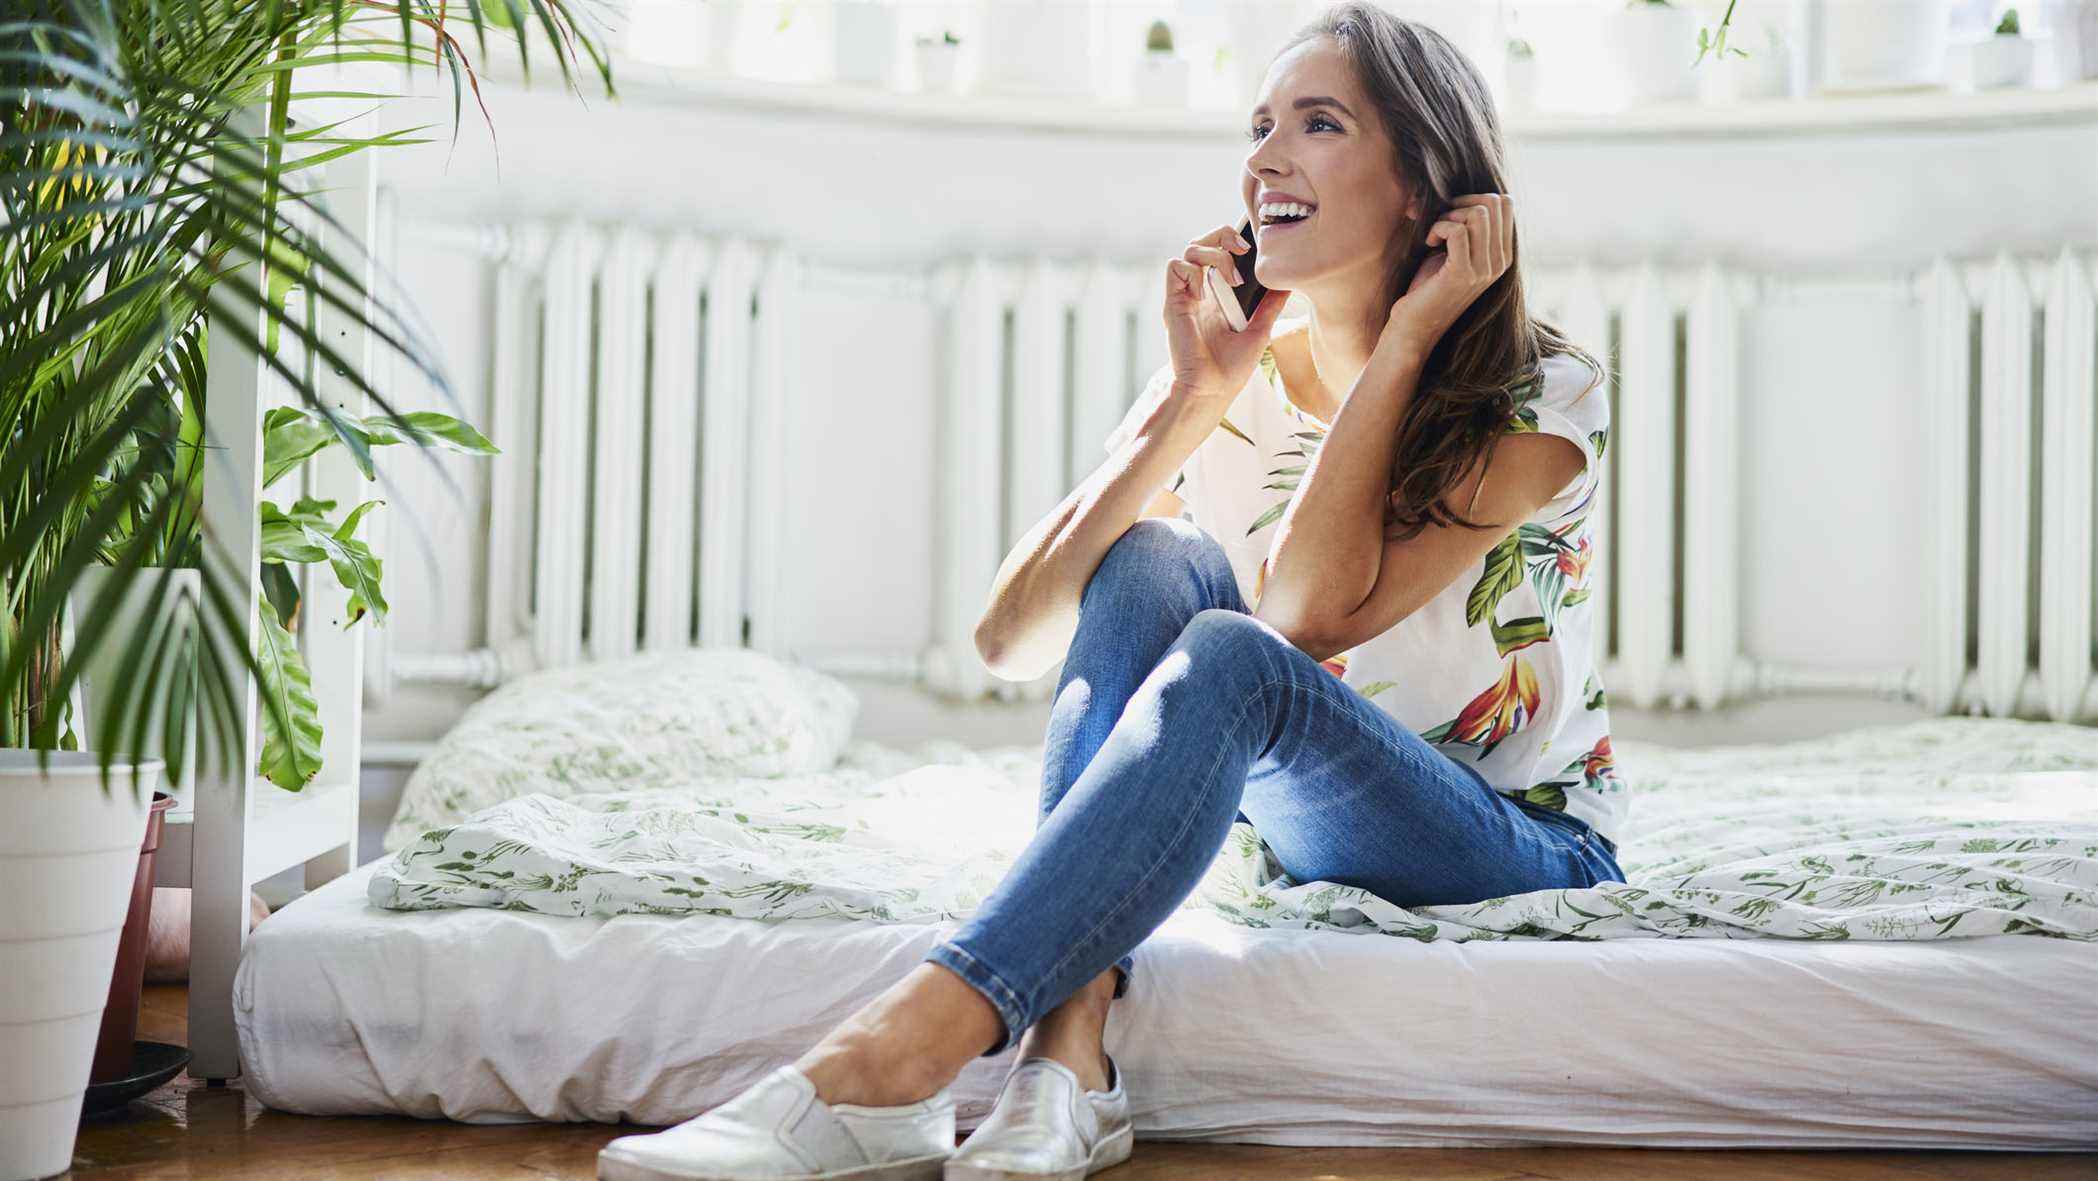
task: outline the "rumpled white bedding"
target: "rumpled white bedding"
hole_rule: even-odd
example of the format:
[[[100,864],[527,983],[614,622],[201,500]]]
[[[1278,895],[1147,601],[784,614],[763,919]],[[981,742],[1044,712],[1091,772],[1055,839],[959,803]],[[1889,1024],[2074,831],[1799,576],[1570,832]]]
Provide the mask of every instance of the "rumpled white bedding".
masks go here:
[[[1352,886],[1290,880],[1248,824],[1237,824],[1201,884],[1184,903],[1241,926],[1369,931],[1429,941],[1691,937],[1914,941],[2006,934],[2098,940],[2098,730],[2077,725],[1980,718],[1940,718],[1791,743],[1686,750],[1621,740],[1614,745],[1634,801],[1618,857],[1629,881],[1408,910]],[[1040,744],[979,752],[941,741],[905,751],[857,741],[830,772],[800,776],[696,780],[676,790],[516,798],[424,834],[371,873],[368,900],[391,910],[486,906],[573,917],[642,913],[934,923],[967,916],[1034,832]]]

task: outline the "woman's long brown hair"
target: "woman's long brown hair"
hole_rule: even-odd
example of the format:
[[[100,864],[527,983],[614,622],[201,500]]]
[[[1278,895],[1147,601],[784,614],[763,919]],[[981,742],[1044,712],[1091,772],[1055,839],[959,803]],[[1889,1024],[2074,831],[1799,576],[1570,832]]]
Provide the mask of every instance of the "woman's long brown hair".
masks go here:
[[[1568,353],[1589,366],[1599,384],[1606,374],[1602,363],[1555,327],[1528,313],[1520,272],[1520,229],[1509,269],[1465,309],[1433,348],[1400,425],[1383,531],[1386,541],[1407,541],[1430,523],[1493,527],[1447,511],[1441,501],[1513,422],[1521,404],[1541,391],[1543,359]],[[1336,37],[1394,144],[1394,165],[1410,191],[1419,195],[1430,223],[1460,194],[1507,192],[1502,131],[1494,103],[1474,64],[1439,32],[1368,3],[1351,0],[1334,5],[1294,34],[1274,55],[1321,36]],[[1397,303],[1425,256],[1426,223],[1409,221],[1400,231],[1408,244],[1390,272],[1383,307]]]

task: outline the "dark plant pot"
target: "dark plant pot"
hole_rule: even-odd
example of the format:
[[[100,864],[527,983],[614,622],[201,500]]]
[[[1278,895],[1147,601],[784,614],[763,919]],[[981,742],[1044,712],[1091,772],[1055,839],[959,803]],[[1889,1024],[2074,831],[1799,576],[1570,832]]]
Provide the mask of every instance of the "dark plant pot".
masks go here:
[[[174,796],[156,789],[147,822],[127,916],[120,937],[112,980],[89,1075],[89,1085],[123,1078],[132,1073],[153,893],[153,863],[162,833],[164,813],[175,804]]]

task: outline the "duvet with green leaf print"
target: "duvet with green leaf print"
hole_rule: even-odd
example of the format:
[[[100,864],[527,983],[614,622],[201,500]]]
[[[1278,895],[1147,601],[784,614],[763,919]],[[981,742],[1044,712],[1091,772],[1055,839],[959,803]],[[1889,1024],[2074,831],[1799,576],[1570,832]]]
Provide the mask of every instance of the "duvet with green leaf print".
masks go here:
[[[2007,934],[2098,940],[2098,729],[2005,719],[1941,718],[1789,743],[1685,750],[1625,741],[1620,758],[1637,800],[1618,858],[1629,880],[1408,910],[1344,883],[1293,880],[1250,824],[1236,823],[1204,878],[1183,903],[1246,926],[1340,930],[1442,941],[1659,937],[1924,940]],[[944,923],[971,914],[1033,835],[1040,746],[977,752],[943,741],[907,751],[856,741],[830,773],[769,779],[722,779],[568,798],[526,794],[422,834],[373,872],[367,896],[379,908],[491,907],[579,918],[635,913],[769,919],[850,918],[881,922]]]

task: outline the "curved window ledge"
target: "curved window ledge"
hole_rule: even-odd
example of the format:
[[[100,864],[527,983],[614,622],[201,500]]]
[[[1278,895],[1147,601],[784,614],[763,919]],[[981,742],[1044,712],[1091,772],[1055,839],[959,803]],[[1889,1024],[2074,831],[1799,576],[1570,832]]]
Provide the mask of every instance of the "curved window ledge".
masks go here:
[[[1506,119],[1510,138],[1527,141],[1749,136],[1775,134],[1835,134],[1902,129],[1953,130],[2098,121],[2098,81],[2083,81],[2057,89],[2008,89],[1969,93],[1933,88],[1707,104],[1690,101],[1657,102],[1614,113],[1519,113]],[[615,58],[613,78],[624,103],[635,105],[700,105],[762,110],[792,110],[894,125],[898,123],[1106,135],[1241,137],[1240,113],[1215,109],[1164,109],[1052,96],[899,92],[867,87],[729,77]],[[483,77],[515,86],[523,81],[515,60],[491,56],[480,71]],[[557,75],[541,66],[531,88],[551,87]],[[581,82],[586,94],[602,93],[594,77]]]

